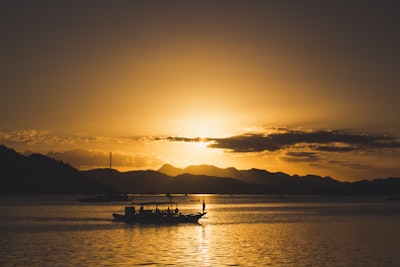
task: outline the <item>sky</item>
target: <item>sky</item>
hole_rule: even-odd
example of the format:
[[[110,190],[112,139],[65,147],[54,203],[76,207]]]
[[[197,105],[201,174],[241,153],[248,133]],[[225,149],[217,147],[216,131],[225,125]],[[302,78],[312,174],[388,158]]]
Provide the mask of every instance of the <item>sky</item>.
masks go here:
[[[122,171],[156,169],[167,163],[181,168],[191,165],[208,164],[223,168],[232,167],[239,169],[257,168],[294,175],[316,174],[344,181],[392,177],[400,177],[400,62],[400,5],[395,1],[285,1],[218,1],[150,1],[110,1],[95,0],[43,1],[5,0],[0,2],[0,27],[1,31],[0,54],[0,143],[23,153],[42,153],[82,170],[109,167],[109,152],[113,155],[113,168]]]

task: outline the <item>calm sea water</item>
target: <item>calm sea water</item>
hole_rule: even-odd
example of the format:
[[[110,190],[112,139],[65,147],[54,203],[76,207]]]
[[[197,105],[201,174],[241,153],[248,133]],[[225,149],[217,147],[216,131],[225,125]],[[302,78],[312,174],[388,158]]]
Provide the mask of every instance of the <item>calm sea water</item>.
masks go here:
[[[364,266],[400,266],[400,201],[389,201],[382,197],[351,197],[287,196],[283,198],[271,196],[188,195],[190,196],[174,196],[172,201],[177,201],[182,212],[201,211],[201,202],[205,199],[207,215],[196,224],[182,225],[132,225],[112,221],[112,212],[123,212],[124,203],[81,203],[77,201],[78,196],[58,196],[0,197],[0,266]],[[165,200],[164,196],[143,196],[136,196],[137,201],[155,201]]]

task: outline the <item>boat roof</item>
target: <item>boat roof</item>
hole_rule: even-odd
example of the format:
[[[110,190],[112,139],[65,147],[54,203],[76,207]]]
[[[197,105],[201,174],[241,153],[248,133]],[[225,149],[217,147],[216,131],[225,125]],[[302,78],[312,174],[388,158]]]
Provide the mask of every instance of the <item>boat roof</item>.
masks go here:
[[[169,202],[132,202],[132,205],[162,205],[173,204],[177,204],[177,202],[167,201]]]

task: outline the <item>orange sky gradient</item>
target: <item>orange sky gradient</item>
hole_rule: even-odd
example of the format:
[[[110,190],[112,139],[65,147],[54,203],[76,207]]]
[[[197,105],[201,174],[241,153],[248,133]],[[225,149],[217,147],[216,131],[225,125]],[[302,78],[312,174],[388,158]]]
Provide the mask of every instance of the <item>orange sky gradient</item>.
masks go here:
[[[400,176],[400,92],[399,88],[400,36],[397,3],[386,1],[97,1],[6,1],[2,2],[0,12],[2,33],[0,70],[1,74],[0,143],[24,153],[39,152],[64,161],[79,169],[88,169],[108,166],[108,154],[113,151],[113,167],[120,170],[157,169],[166,163],[179,167],[202,164],[242,169],[257,168],[294,174],[315,174],[345,181]]]

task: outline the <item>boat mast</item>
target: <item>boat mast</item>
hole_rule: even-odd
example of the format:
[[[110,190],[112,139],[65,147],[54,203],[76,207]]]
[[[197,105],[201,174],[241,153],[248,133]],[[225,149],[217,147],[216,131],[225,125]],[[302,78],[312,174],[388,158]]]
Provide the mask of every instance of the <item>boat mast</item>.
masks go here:
[[[109,159],[109,172],[108,183],[109,189],[111,192],[111,181],[112,165],[112,152],[110,152]]]

